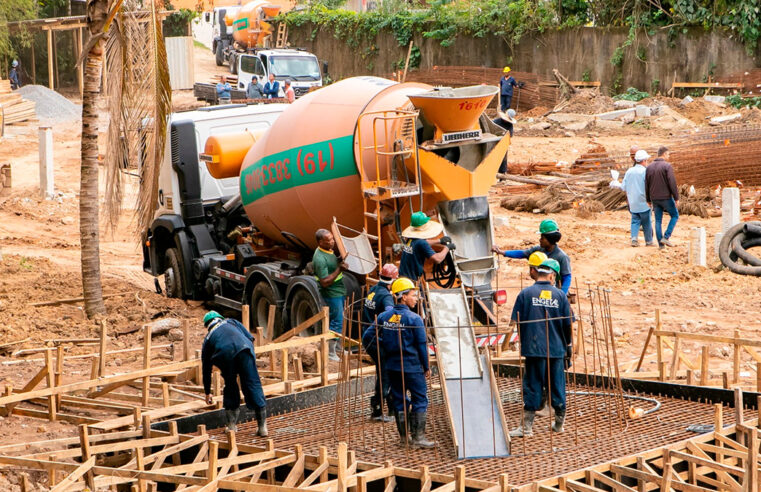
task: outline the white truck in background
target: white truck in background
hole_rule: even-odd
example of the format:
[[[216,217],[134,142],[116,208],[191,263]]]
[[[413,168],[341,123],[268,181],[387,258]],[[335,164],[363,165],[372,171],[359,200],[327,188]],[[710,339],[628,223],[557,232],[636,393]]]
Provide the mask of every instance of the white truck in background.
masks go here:
[[[206,11],[192,21],[192,30],[193,38],[208,48],[214,53],[218,53],[216,47],[219,39],[231,39],[233,27],[225,22],[225,16],[235,17],[241,6],[229,6],[227,7],[216,7],[211,11]],[[224,61],[221,63],[217,58],[217,64],[222,65]]]

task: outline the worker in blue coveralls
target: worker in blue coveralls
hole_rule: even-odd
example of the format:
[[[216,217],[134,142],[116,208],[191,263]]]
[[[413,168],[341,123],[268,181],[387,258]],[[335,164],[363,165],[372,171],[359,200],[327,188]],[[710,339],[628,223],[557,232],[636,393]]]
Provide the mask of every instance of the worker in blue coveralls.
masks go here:
[[[240,408],[240,393],[238,382],[239,376],[247,408],[255,411],[258,428],[257,434],[265,438],[268,434],[266,423],[266,403],[256,364],[253,337],[241,323],[233,319],[226,319],[215,311],[209,311],[202,320],[208,331],[203,343],[202,352],[202,360],[203,382],[207,404],[214,404],[210,389],[211,383],[212,366],[218,367],[225,382],[223,404],[225,411],[226,425],[228,430],[236,431]]]
[[[384,355],[384,363],[388,371],[391,390],[396,411],[395,415],[397,427],[402,443],[406,444],[408,434],[414,447],[430,448],[436,445],[425,437],[425,432],[428,403],[426,379],[430,374],[426,336],[426,332],[422,318],[413,311],[418,302],[418,291],[414,282],[407,278],[401,277],[392,283],[391,290],[396,302],[394,308],[383,313],[377,318],[377,324],[380,329],[380,340]],[[409,417],[406,411],[406,392],[410,392],[411,400]]]
[[[376,369],[375,391],[370,401],[372,411],[371,418],[377,421],[390,422],[394,420],[392,416],[393,410],[393,400],[390,395],[390,386],[387,369],[383,363],[383,354],[377,342],[379,331],[375,322],[378,316],[394,307],[393,297],[389,289],[391,284],[398,276],[398,268],[392,263],[383,264],[379,277],[379,282],[371,288],[364,302],[362,314],[362,344],[366,352],[374,362]],[[386,400],[388,415],[384,415],[382,401]]]
[[[536,251],[540,251],[546,254],[548,258],[556,260],[559,264],[560,268],[560,272],[556,279],[556,286],[561,289],[563,293],[567,295],[572,283],[571,263],[569,257],[557,244],[562,237],[560,230],[556,221],[552,219],[546,219],[541,222],[539,229],[540,238],[539,245],[523,250],[502,250],[495,246],[492,249],[493,252],[504,255],[505,257],[517,259],[528,258]]]
[[[424,272],[425,261],[429,259],[435,263],[441,263],[449,252],[451,241],[446,235],[440,239],[434,239],[442,233],[443,227],[440,223],[432,220],[422,210],[411,214],[410,226],[403,230],[402,234],[404,241],[399,269],[399,275],[417,282]]]
[[[555,420],[552,426],[554,432],[562,433],[566,411],[565,378],[565,359],[570,359],[572,352],[571,326],[572,322],[570,305],[566,295],[552,285],[553,270],[560,267],[554,259],[547,259],[536,270],[536,283],[523,289],[516,298],[510,321],[518,323],[520,339],[520,352],[524,359],[523,397],[524,411],[522,424],[510,432],[510,437],[523,437],[532,435],[534,418],[541,405],[543,388],[549,387],[551,404],[555,412]]]

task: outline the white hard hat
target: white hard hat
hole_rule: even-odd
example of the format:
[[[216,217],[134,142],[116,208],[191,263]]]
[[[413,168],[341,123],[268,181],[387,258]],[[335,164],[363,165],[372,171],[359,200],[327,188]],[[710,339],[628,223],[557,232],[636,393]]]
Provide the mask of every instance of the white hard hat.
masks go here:
[[[651,156],[644,150],[640,149],[635,153],[634,160],[637,162],[641,162],[646,160],[650,158]]]
[[[13,60],[12,65],[12,67],[17,67],[19,64],[20,63],[16,60]]]

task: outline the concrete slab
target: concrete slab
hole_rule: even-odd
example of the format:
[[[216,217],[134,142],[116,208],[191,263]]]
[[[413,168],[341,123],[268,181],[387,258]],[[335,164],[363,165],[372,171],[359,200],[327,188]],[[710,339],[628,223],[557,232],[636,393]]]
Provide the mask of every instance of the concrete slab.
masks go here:
[[[705,101],[713,103],[718,105],[722,107],[725,107],[725,102],[726,98],[725,96],[715,95],[707,95],[702,97]]]
[[[634,108],[637,104],[638,103],[634,101],[624,100],[619,100],[614,102],[614,107],[618,109]]]
[[[733,121],[738,120],[742,118],[742,113],[735,113],[730,115],[714,117],[709,120],[709,124],[714,126]]]
[[[613,129],[617,128],[621,128],[624,126],[624,122],[620,120],[603,120],[599,119],[594,123],[598,128]]]
[[[632,123],[634,122],[636,118],[635,113],[627,113],[620,118],[620,120],[626,124]]]
[[[635,113],[637,118],[650,117],[651,115],[651,110],[648,106],[642,105],[637,105],[635,108]]]
[[[607,120],[615,120],[620,118],[628,114],[635,115],[636,111],[633,107],[628,109],[624,109],[611,111],[595,115],[598,119]]]
[[[547,116],[548,120],[558,123],[565,123],[583,121],[590,121],[594,120],[594,115],[589,115],[569,113],[554,113]]]

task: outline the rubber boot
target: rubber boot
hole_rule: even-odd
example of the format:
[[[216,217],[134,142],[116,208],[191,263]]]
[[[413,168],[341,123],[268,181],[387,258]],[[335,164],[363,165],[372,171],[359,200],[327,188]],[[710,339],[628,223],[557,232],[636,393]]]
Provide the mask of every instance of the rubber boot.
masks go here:
[[[371,417],[374,421],[383,422],[385,423],[392,422],[396,419],[390,414],[388,415],[384,415],[380,407],[374,407]]]
[[[406,438],[407,432],[405,421],[405,416],[404,412],[395,412],[395,418],[397,427],[401,440],[401,444],[404,445],[406,444]]]
[[[555,410],[555,418],[554,422],[552,426],[552,430],[557,433],[562,433],[564,430],[563,426],[564,424],[565,414],[566,412],[564,408],[563,410]]]
[[[328,359],[331,361],[338,362],[341,360],[340,359],[337,354],[337,350],[338,340],[329,340],[328,342],[329,350]]]
[[[425,435],[426,424],[427,416],[426,412],[415,412],[411,414],[412,429],[413,433],[412,444],[417,447],[424,448],[433,448],[436,444],[433,442],[428,440]]]
[[[233,410],[225,409],[226,429],[235,432],[237,431],[237,423],[240,411],[240,407]]]
[[[266,420],[266,407],[256,408],[255,412],[257,423],[258,424],[257,435],[261,437],[268,437],[268,432]]]
[[[525,411],[523,419],[523,425],[518,427],[510,432],[509,435],[511,437],[529,437],[533,435],[533,424],[535,416],[535,411]]]

